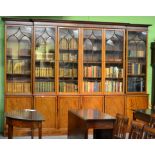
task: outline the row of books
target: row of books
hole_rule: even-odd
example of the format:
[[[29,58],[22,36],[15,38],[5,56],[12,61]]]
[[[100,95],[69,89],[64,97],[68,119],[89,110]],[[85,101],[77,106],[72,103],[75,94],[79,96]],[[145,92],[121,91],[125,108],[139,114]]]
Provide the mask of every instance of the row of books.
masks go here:
[[[36,67],[35,69],[35,73],[36,77],[54,77],[55,74],[54,73],[55,69],[54,71],[54,68],[50,67],[52,68],[46,67]]]
[[[116,54],[106,54],[106,59],[107,63],[108,61],[121,62],[122,60],[122,55]]]
[[[78,73],[78,72],[77,68],[69,68],[63,67],[65,68],[60,68],[60,77],[77,77]]]
[[[84,43],[84,50],[97,51],[101,51],[102,47],[101,40],[94,40],[86,39]],[[95,41],[99,41],[100,42],[95,42]]]
[[[111,40],[107,40],[106,45],[106,51],[123,51],[123,41],[120,45],[119,39],[118,42],[116,39],[115,42]],[[116,43],[116,41],[117,41],[117,42]]]
[[[105,82],[105,91],[108,92],[122,92],[123,90],[123,83],[121,81],[107,80]]]
[[[28,60],[7,60],[7,73],[10,74],[30,74],[30,61]]]
[[[60,52],[60,61],[72,61],[70,62],[75,61],[77,61],[78,55],[77,57],[77,53],[73,52],[62,52],[64,53]]]
[[[129,50],[128,52],[128,56],[131,57],[145,57],[145,51],[140,50],[136,51]]]
[[[55,89],[54,86],[55,88],[54,82],[35,82],[35,92],[54,92],[55,90]]]
[[[112,66],[110,67],[106,67],[106,75],[107,79],[108,77],[111,78],[122,78],[123,76],[123,69],[116,66]]]
[[[36,52],[35,54],[35,58],[36,60],[40,60],[53,61],[55,60],[55,53],[46,53],[40,52]]]
[[[145,68],[146,68],[144,64],[140,63],[128,63],[128,74],[138,75],[143,74],[145,74],[146,70],[145,72]]]
[[[84,91],[87,92],[100,92],[101,90],[101,82],[95,81],[96,82],[84,81]]]
[[[144,90],[144,80],[141,76],[140,78],[134,77],[130,77],[132,78],[128,78],[128,91],[131,92],[143,92]]]
[[[31,49],[30,48],[28,49],[20,49],[19,51],[15,50],[12,48],[7,48],[7,56],[9,56],[13,59],[15,59],[21,56],[30,56],[31,54]],[[11,46],[14,47],[14,44]]]
[[[84,52],[84,62],[101,62],[101,53],[96,52],[92,53]]]
[[[76,83],[66,82],[60,82],[59,85],[60,83],[59,87],[59,91],[62,92],[77,92],[78,90],[78,85]]]
[[[101,77],[101,66],[84,66],[84,77]]]
[[[27,82],[8,82],[7,87],[7,92],[10,93],[30,93],[31,91],[31,84]]]
[[[46,42],[41,40],[37,40],[36,45],[36,47],[35,52],[38,53],[51,53],[51,51],[55,51],[55,41],[49,37],[47,42],[47,39]]]
[[[59,44],[59,48],[62,49],[69,49],[74,50],[72,49],[77,50],[78,48],[78,41],[76,39],[72,38],[70,40],[65,38],[64,38],[60,40]]]

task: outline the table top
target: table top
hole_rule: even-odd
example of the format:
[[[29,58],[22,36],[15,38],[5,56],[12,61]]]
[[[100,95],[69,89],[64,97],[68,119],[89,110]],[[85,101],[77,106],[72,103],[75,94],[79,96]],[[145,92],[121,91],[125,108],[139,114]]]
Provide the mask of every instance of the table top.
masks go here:
[[[151,115],[155,114],[155,109],[142,109],[140,110],[134,110],[134,112],[139,113],[141,113],[147,115]]]
[[[44,121],[44,119],[42,115],[38,112],[36,110],[30,109],[22,109],[24,110],[19,110],[8,112],[5,113],[5,117],[15,119],[21,120],[32,121]]]
[[[79,110],[68,110],[77,116],[85,120],[116,120],[116,118],[110,115],[99,111],[95,109],[83,109]]]

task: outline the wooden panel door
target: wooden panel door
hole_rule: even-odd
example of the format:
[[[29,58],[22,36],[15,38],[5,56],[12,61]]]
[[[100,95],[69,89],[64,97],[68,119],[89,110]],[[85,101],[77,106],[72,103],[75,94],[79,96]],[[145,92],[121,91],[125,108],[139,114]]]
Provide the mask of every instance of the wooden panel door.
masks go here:
[[[18,96],[9,96],[5,98],[5,112],[9,112],[15,110],[30,109],[32,108],[32,97]]]
[[[58,128],[61,129],[67,128],[68,124],[68,110],[71,109],[78,109],[79,107],[80,97],[78,96],[60,96],[62,97],[58,97],[58,123],[59,121],[58,125]]]
[[[36,96],[34,99],[34,108],[43,115],[43,116],[45,120],[43,123],[43,134],[48,134],[48,135],[52,133],[56,128],[57,111],[57,98],[53,96]]]
[[[115,96],[105,96],[105,113],[109,114],[113,116],[116,116],[116,113],[125,114],[125,100],[124,96],[117,96],[113,95]]]
[[[128,95],[126,100],[127,104],[127,110],[126,108],[127,112],[127,115],[130,119],[131,121],[133,118],[133,110],[140,109],[144,109],[148,108],[148,95],[138,95],[140,96],[136,95],[131,95],[133,96],[129,95]]]
[[[5,112],[8,112],[16,110],[29,109],[33,108],[32,107],[32,101],[33,103],[32,97],[22,96],[9,96],[5,97]],[[18,128],[14,127],[13,135],[16,136],[26,135],[30,134],[30,129],[20,128]],[[4,135],[7,136],[7,129],[8,129],[5,123],[4,126]]]
[[[90,109],[90,108],[99,110],[100,111],[104,111],[104,98],[101,96],[84,96],[82,97],[81,108],[84,109]]]

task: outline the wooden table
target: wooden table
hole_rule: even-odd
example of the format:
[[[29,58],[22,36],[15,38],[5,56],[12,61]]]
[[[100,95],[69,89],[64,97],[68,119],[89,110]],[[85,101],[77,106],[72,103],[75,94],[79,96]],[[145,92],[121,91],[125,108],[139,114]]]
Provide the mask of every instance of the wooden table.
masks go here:
[[[16,127],[31,128],[31,138],[33,138],[34,133],[33,133],[35,128],[38,128],[39,139],[43,138],[42,137],[42,121],[44,121],[44,120],[41,114],[36,111],[37,110],[26,109],[25,110],[21,110],[9,112],[5,113],[6,121],[6,122],[8,125],[8,139],[12,139],[13,137],[13,129],[14,125]]]
[[[88,129],[93,129],[96,134],[94,135],[97,135],[97,130],[100,129],[111,130],[111,133],[112,133],[113,130],[113,126],[116,119],[116,118],[104,113],[100,112],[97,110],[91,109],[87,109],[89,110],[69,110],[68,113],[68,138],[79,139],[81,138],[84,139],[88,138]],[[112,138],[112,134],[111,135],[111,139]],[[93,137],[96,138],[98,137]]]
[[[134,120],[138,119],[143,121],[149,123],[151,119],[151,115],[154,114],[155,114],[155,110],[151,109],[147,109],[143,110],[134,110],[133,114],[133,118]]]

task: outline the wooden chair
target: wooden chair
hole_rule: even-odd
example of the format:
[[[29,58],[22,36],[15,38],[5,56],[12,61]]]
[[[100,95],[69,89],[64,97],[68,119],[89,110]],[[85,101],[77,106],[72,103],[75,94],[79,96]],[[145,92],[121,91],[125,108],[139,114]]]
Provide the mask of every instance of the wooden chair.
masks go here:
[[[128,124],[129,118],[121,114],[117,113],[116,116],[116,120],[113,131],[113,139],[125,139],[127,131]]]
[[[143,135],[143,137],[141,138],[146,139],[155,139],[155,128],[152,128],[148,126],[144,126]]]
[[[150,119],[149,125],[151,128],[155,128],[155,114],[152,114],[151,117],[151,121]]]
[[[134,119],[131,123],[131,125],[129,135],[129,139],[142,139],[144,124],[145,123],[134,121]]]

